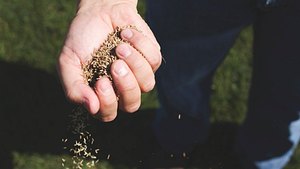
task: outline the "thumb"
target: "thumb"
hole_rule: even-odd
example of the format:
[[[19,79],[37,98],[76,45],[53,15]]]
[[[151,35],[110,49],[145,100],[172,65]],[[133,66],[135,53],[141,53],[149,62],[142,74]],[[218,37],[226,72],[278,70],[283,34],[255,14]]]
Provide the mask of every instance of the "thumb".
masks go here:
[[[98,98],[96,94],[92,88],[86,84],[82,75],[81,65],[79,59],[77,62],[62,53],[58,61],[57,67],[60,77],[67,99],[77,104],[83,104],[89,112],[93,115],[97,113],[99,111],[100,105]]]

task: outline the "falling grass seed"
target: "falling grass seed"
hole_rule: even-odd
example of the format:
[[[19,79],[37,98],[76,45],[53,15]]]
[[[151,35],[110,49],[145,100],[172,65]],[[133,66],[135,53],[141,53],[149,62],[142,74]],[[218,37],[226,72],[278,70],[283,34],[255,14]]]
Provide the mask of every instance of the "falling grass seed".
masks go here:
[[[71,113],[70,117],[71,121],[69,127],[73,134],[79,136],[72,144],[71,142],[71,147],[65,146],[63,148],[64,150],[68,150],[72,157],[72,169],[81,169],[85,166],[88,168],[96,167],[94,166],[100,161],[97,159],[97,155],[101,150],[97,148],[93,150],[90,146],[94,144],[94,139],[90,133],[87,130],[88,123],[87,122],[88,114],[84,108],[80,106]],[[130,26],[117,27],[107,38],[99,48],[92,53],[92,58],[87,63],[82,65],[83,75],[86,82],[89,86],[94,87],[95,84],[99,77],[107,76],[112,82],[112,77],[110,71],[111,64],[118,59],[116,54],[115,49],[119,44],[124,43],[129,43],[120,37],[120,32],[125,29],[132,28],[138,30],[135,26],[129,25]],[[62,167],[67,169],[70,168],[66,166],[67,160],[62,157]],[[70,142],[67,138],[61,140],[65,144]],[[106,160],[110,160],[111,156],[109,153]]]

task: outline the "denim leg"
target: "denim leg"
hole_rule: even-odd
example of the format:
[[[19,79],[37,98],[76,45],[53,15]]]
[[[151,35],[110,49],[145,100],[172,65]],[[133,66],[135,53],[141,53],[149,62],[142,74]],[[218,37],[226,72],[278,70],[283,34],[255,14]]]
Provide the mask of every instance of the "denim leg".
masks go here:
[[[176,154],[191,151],[196,143],[204,142],[208,135],[209,121],[209,99],[212,76],[216,68],[220,63],[232,45],[236,37],[242,28],[253,20],[253,12],[251,0],[239,1],[241,0],[231,0],[227,1],[219,0],[189,0],[185,1],[179,0],[172,1],[160,0],[148,0],[148,13],[147,17],[151,27],[159,41],[165,61],[157,73],[157,86],[160,103],[161,106],[157,113],[156,119],[153,125],[154,131],[158,141],[166,151]]]
[[[191,151],[194,145],[200,142],[204,142],[208,134],[209,122],[209,105],[210,89],[213,73],[218,64],[222,61],[227,51],[231,46],[236,36],[239,32],[241,28],[237,28],[214,36],[176,41],[169,41],[161,43],[162,51],[166,61],[157,73],[157,88],[161,106],[158,111],[154,125],[154,130],[159,142],[161,143],[166,150],[174,153]]]
[[[300,45],[300,1],[296,0],[289,0],[286,6],[265,11],[260,12],[255,24],[254,53],[254,68],[252,84],[250,92],[249,111],[244,124],[241,128],[237,144],[237,150],[244,164],[244,169],[282,169],[289,161],[300,139]]]

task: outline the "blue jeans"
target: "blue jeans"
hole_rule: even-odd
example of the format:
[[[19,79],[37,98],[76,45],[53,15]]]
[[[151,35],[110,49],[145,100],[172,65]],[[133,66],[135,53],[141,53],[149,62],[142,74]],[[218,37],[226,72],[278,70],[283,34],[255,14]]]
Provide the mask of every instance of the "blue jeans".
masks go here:
[[[239,131],[236,147],[245,169],[281,169],[289,160],[300,139],[300,7],[299,0],[279,0],[277,5],[268,5],[272,1],[267,0],[265,6],[255,0],[187,0],[183,1],[179,0],[170,1],[164,0],[148,0],[148,6],[147,19],[162,48],[162,53],[166,61],[157,73],[157,86],[161,108],[158,110],[154,124],[154,131],[157,139],[165,150],[173,153],[188,152],[192,150],[196,144],[204,142],[207,138],[209,126],[209,105],[210,89],[214,72],[225,56],[242,28],[250,24],[254,24],[254,60],[248,112],[246,119]]]

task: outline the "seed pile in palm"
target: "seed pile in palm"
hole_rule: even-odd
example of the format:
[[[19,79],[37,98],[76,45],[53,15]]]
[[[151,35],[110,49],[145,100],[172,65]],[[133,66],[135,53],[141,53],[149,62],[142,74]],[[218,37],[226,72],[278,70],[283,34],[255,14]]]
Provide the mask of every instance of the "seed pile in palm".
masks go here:
[[[87,63],[82,66],[84,78],[89,86],[94,87],[95,84],[98,78],[101,77],[105,76],[109,78],[112,82],[112,77],[110,71],[111,66],[114,61],[118,59],[117,55],[115,51],[116,48],[119,44],[124,43],[128,43],[127,41],[122,39],[120,36],[121,31],[128,28],[132,28],[136,30],[137,30],[135,26],[129,25],[130,26],[118,27],[113,31],[115,32],[110,33],[107,38],[99,48],[92,53],[92,58]]]

